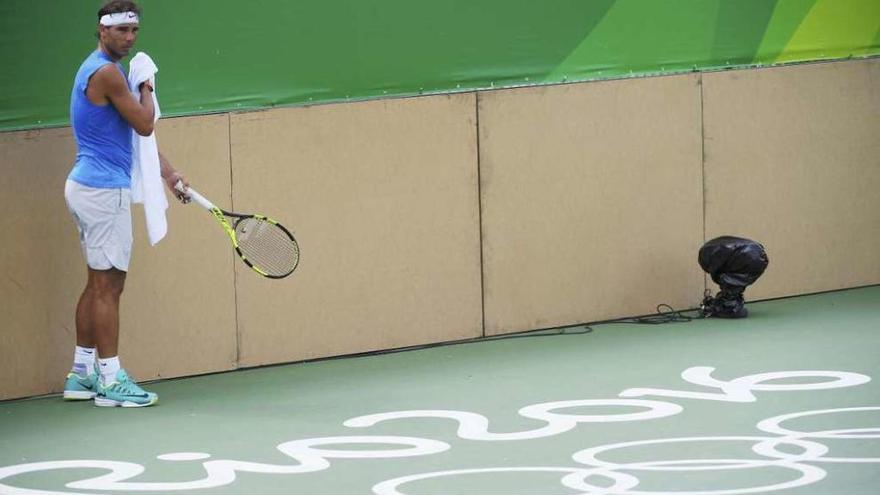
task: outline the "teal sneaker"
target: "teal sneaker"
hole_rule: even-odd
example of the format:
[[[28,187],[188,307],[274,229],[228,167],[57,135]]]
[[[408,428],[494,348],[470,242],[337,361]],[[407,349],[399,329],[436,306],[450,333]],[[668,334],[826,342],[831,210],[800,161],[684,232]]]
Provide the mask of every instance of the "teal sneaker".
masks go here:
[[[127,374],[122,368],[117,373],[114,381],[110,383],[106,384],[99,383],[95,399],[95,405],[103,407],[144,407],[153,405],[158,402],[158,396],[154,393],[147,392],[137,385]]]
[[[85,400],[91,400],[96,396],[98,387],[99,377],[97,373],[93,369],[93,372],[84,377],[74,372],[70,372],[67,376],[63,392],[63,399],[68,401]]]

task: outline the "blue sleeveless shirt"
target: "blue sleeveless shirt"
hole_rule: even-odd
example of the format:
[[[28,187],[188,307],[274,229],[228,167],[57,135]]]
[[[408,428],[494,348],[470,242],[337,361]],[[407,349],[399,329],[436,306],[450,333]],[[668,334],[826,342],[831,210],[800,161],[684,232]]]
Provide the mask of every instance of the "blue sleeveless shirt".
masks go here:
[[[70,99],[70,118],[77,147],[76,161],[68,178],[83,185],[96,188],[130,188],[130,174],[132,158],[132,128],[111,103],[104,105],[96,105],[87,98],[86,91],[90,79],[97,70],[108,64],[114,64],[125,77],[121,64],[115,62],[100,50],[96,50],[82,64],[77,72]]]

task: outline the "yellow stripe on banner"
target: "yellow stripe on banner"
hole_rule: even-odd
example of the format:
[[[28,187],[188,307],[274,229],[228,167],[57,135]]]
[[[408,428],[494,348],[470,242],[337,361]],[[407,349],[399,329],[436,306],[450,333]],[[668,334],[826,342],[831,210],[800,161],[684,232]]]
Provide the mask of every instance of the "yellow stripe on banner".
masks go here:
[[[880,49],[875,44],[875,37],[880,27],[880,0],[818,0],[801,24],[775,62],[779,63],[820,59],[839,58],[853,56],[862,56],[880,53]]]

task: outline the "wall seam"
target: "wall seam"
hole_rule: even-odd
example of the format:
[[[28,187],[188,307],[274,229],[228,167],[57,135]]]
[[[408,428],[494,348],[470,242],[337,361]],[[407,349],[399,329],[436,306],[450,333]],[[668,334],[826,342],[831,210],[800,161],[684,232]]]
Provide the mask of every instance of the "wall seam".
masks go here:
[[[236,256],[232,254],[231,259],[232,263],[234,307],[235,335],[234,369],[240,369],[241,345],[241,331],[239,315],[238,283],[236,265]],[[234,178],[233,167],[232,128],[232,113],[227,113],[228,133],[228,148],[229,170],[230,189],[229,193],[230,209],[235,212],[234,201]]]
[[[481,336],[486,338],[486,326],[487,328],[485,305],[486,299],[484,249],[483,214],[483,202],[482,185],[481,162],[480,115],[480,92],[475,92],[475,114],[476,150],[477,180],[477,196],[479,239],[480,267],[480,290],[481,324]]]
[[[703,243],[707,242],[707,200],[706,177],[706,143],[705,120],[704,87],[704,80],[703,75],[701,72],[699,75],[700,101],[700,117],[701,121],[700,125],[701,135],[701,170],[702,192],[702,235]],[[703,275],[704,297],[709,289],[706,275]]]

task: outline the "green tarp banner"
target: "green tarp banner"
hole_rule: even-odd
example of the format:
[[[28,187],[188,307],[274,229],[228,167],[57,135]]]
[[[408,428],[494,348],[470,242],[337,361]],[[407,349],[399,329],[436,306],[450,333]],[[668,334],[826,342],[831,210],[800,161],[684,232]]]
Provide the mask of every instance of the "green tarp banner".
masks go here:
[[[169,116],[291,105],[632,76],[880,55],[880,0],[342,0],[184,0],[142,0],[141,35],[135,50],[149,53],[159,66],[158,91],[164,116]],[[0,0],[0,131],[67,124],[70,86],[79,63],[95,48],[96,13],[102,2],[91,0],[62,1]]]

